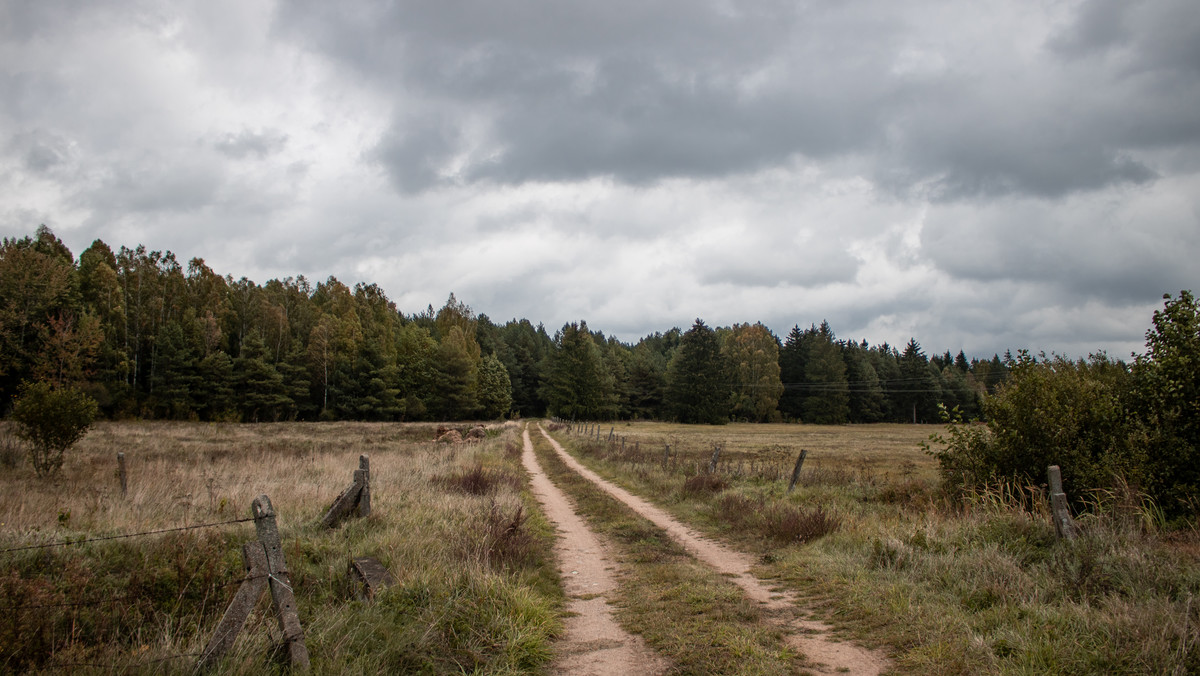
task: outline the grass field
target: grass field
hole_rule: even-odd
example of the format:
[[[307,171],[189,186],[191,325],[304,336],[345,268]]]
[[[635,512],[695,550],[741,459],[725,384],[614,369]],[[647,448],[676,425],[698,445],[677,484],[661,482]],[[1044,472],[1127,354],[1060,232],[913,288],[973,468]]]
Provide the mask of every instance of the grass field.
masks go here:
[[[891,649],[897,672],[917,674],[1200,674],[1200,540],[1195,532],[1161,533],[1136,495],[1100,494],[1090,496],[1096,512],[1080,519],[1081,537],[1072,543],[1056,539],[1040,488],[1002,486],[968,495],[966,504],[952,504],[939,490],[934,462],[918,445],[939,428],[897,425],[832,427],[772,425],[684,426],[638,423],[601,426],[600,439],[564,429],[557,434],[592,469],[651,499],[696,528],[761,557],[760,575],[778,580],[807,598],[847,636]],[[799,448],[811,451],[794,492],[787,494],[787,479]],[[714,444],[721,444],[723,461],[714,475],[705,475]],[[764,472],[745,469],[754,461],[769,462],[781,466]],[[674,449],[668,461],[661,446],[668,442]]]
[[[1015,499],[1013,488],[977,492],[964,505],[951,504],[938,490],[935,463],[918,445],[938,428],[898,425],[828,427],[789,425],[678,426],[653,423],[602,424],[603,443],[563,429],[554,434],[584,462],[704,532],[760,557],[759,573],[799,592],[845,635],[891,651],[898,673],[1200,674],[1200,539],[1192,532],[1161,533],[1131,496],[1095,495],[1098,514],[1080,520],[1082,537],[1073,543],[1059,541],[1040,502]],[[554,535],[527,492],[515,430],[495,430],[480,445],[434,445],[435,425],[348,423],[235,425],[176,423],[100,423],[69,455],[60,477],[38,480],[0,427],[0,550],[249,517],[250,500],[265,492],[275,505],[315,673],[540,673],[550,661],[564,601],[550,551]],[[0,672],[186,673],[207,641],[241,576],[240,544],[254,537],[249,523],[0,554]],[[539,446],[539,455],[599,530],[613,539],[624,566],[620,621],[676,661],[676,673],[789,673],[803,665],[732,588],[640,522],[564,472]],[[264,598],[219,673],[283,672],[273,647],[281,636]],[[371,455],[373,515],[329,532],[316,523],[337,494],[349,484],[360,453]],[[372,604],[354,599],[345,577],[348,558],[376,555],[398,580]],[[786,482],[800,448],[810,451],[799,482],[789,495]],[[115,453],[126,453],[130,494],[120,496]],[[715,443],[723,447],[717,474],[704,474]]]
[[[550,659],[562,598],[550,549],[554,535],[527,498],[515,430],[492,433],[481,445],[432,445],[435,426],[354,423],[233,425],[166,423],[102,423],[69,453],[62,475],[52,481],[36,480],[27,462],[0,470],[0,549],[223,521],[249,516],[251,500],[267,493],[277,511],[287,562],[315,673],[536,673]],[[0,554],[0,672],[189,673],[242,576],[240,546],[254,537],[254,524],[243,524]],[[272,649],[280,637],[266,594],[218,673],[254,674],[284,670]],[[349,484],[362,452],[371,456],[373,514],[331,531],[317,523],[336,495]],[[375,555],[398,580],[372,604],[356,600],[346,581],[349,558]],[[129,497],[120,496],[115,453],[125,453],[129,476]]]

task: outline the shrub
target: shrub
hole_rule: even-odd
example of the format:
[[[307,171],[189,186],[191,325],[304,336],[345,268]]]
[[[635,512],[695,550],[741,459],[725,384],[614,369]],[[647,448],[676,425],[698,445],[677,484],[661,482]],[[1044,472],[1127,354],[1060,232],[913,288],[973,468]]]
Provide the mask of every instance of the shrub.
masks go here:
[[[55,473],[61,469],[65,452],[87,433],[97,414],[97,403],[79,390],[72,387],[55,388],[49,383],[39,382],[24,385],[15,404],[12,416],[18,427],[18,435],[28,442],[35,471],[40,476],[47,476]]]
[[[683,487],[684,495],[714,494],[725,490],[729,487],[729,483],[723,476],[713,473],[705,473],[696,475],[685,480]]]
[[[775,503],[764,510],[762,514],[762,528],[765,535],[782,543],[802,543],[809,542],[837,530],[840,525],[840,519],[822,508],[807,509],[787,503]]]
[[[946,436],[934,435],[931,439],[945,448],[931,452],[938,459],[944,483],[952,496],[961,497],[963,491],[1012,479],[1023,485],[1044,484],[1046,468],[1052,464],[1061,466],[1064,489],[1070,499],[1079,505],[1087,489],[1113,486],[1123,477],[1137,482],[1144,464],[1144,450],[1134,442],[1136,425],[1125,412],[1131,380],[1125,364],[1109,360],[1103,353],[1078,362],[1056,357],[1039,361],[1024,351],[1014,361],[1008,381],[983,403],[987,426],[951,424]]]
[[[469,468],[457,471],[450,475],[436,478],[436,482],[448,488],[472,495],[481,496],[493,493],[502,485],[506,485],[515,491],[520,491],[522,484],[520,478],[513,474],[501,469],[488,469],[481,464],[477,464]]]

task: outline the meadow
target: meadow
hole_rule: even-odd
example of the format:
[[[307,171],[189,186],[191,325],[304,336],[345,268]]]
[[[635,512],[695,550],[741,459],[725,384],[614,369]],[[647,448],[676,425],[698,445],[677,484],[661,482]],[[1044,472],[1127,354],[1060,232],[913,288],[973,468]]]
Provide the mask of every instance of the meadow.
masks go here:
[[[6,429],[0,429],[0,551],[0,576],[0,672],[189,673],[243,575],[240,545],[254,537],[253,523],[237,523],[130,538],[63,544],[74,541],[247,518],[253,498],[267,493],[276,509],[314,673],[544,673],[561,630],[563,597],[551,551],[554,534],[529,495],[515,426],[492,428],[480,444],[434,444],[437,425],[392,423],[234,424],[120,422],[99,424],[69,454],[61,475],[47,482],[36,478]],[[845,637],[889,651],[897,674],[1200,673],[1200,538],[1192,531],[1166,533],[1134,494],[1089,495],[1095,512],[1078,520],[1082,536],[1072,542],[1057,540],[1040,489],[997,486],[954,504],[939,491],[935,461],[919,447],[937,427],[901,425],[838,426],[784,425],[685,426],[656,423],[603,423],[598,438],[562,426],[552,433],[585,465],[659,504],[700,531],[759,557],[758,574],[794,591]],[[671,660],[675,673],[803,673],[805,668],[769,623],[719,576],[697,564],[649,525],[568,474],[538,443],[539,458],[594,526],[614,543],[623,569],[618,619]],[[286,670],[275,647],[281,637],[266,594],[217,673],[244,674]],[[362,453],[371,456],[373,514],[329,531],[317,522],[349,481]],[[358,600],[346,575],[348,560],[374,555],[397,579],[373,601]],[[130,489],[123,497],[116,474],[116,453],[126,455]],[[799,450],[809,451],[794,491],[786,487]],[[716,473],[706,472],[715,446],[722,448]]]
[[[1085,497],[1092,511],[1078,517],[1079,539],[1059,540],[1051,523],[1044,486],[999,485],[967,494],[964,503],[952,502],[939,489],[935,462],[919,444],[941,426],[876,425],[839,427],[770,425],[685,426],[633,423],[601,426],[599,438],[565,428],[558,434],[591,469],[652,500],[700,531],[762,557],[758,573],[806,596],[820,615],[852,639],[891,650],[897,672],[919,674],[1200,674],[1200,538],[1195,530],[1164,532],[1155,510],[1132,491],[1096,492]],[[797,451],[810,450],[793,493],[786,490]],[[705,475],[716,444],[722,447],[717,473]],[[766,464],[766,471],[747,471],[752,462]],[[673,444],[669,460],[662,446]]]
[[[434,445],[435,426],[357,423],[259,424],[99,423],[69,455],[61,475],[49,482],[35,478],[28,464],[7,454],[0,475],[0,550],[249,518],[251,500],[266,493],[274,505],[314,673],[530,673],[549,660],[551,639],[560,629],[561,592],[550,550],[553,535],[527,500],[515,428],[493,430],[478,444]],[[236,523],[215,527],[0,553],[0,672],[61,673],[190,673],[243,575],[240,545],[254,538],[254,523]],[[266,593],[217,673],[255,674],[286,669],[275,647],[281,637]],[[350,520],[336,530],[323,529],[318,521],[351,478],[361,453],[371,456],[372,516]],[[346,575],[350,558],[375,556],[397,580],[371,603],[357,599]],[[117,476],[116,453],[126,454],[129,494],[122,497]],[[0,444],[11,446],[11,437],[0,432]]]

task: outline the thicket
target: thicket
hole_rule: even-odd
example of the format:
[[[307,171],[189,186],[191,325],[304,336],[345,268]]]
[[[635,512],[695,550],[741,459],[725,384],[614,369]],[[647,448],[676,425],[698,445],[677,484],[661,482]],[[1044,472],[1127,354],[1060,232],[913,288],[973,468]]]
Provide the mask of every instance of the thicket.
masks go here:
[[[1060,465],[1065,490],[1077,507],[1084,505],[1095,492],[1132,486],[1151,498],[1166,518],[1196,516],[1200,511],[1200,471],[1197,444],[1200,440],[1200,310],[1191,292],[1183,291],[1178,298],[1165,297],[1165,307],[1153,315],[1153,326],[1147,333],[1147,353],[1137,356],[1132,367],[1101,354],[1077,362],[1060,357],[1037,359],[1022,351],[1013,362],[1007,382],[982,403],[986,425],[950,424],[946,434],[932,437],[939,448],[931,450],[938,459],[944,483],[954,495],[1009,481],[1024,485],[1042,485],[1048,465]]]

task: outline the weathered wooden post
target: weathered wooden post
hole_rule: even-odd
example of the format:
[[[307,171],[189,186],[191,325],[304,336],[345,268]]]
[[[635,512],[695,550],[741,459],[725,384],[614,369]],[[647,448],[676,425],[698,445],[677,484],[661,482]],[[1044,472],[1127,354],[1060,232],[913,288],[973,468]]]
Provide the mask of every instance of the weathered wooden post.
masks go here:
[[[664,448],[664,468],[668,466],[670,458],[670,445],[665,443]]]
[[[1058,465],[1048,466],[1048,478],[1050,493],[1052,517],[1058,537],[1073,541],[1076,535],[1076,527],[1070,514],[1066,496],[1063,490],[1060,469]]]
[[[715,473],[717,466],[719,457],[721,450],[721,446],[718,444],[714,444],[714,451],[710,460],[708,471],[710,474]]]
[[[268,497],[264,494],[253,500],[252,507],[256,531],[266,555],[268,582],[290,664],[294,669],[307,672],[310,667],[309,657],[284,556],[275,513]]]
[[[125,456],[123,452],[117,452],[118,471],[122,497],[127,497],[127,472],[125,460]]]
[[[788,493],[792,492],[800,474],[802,466],[807,454],[807,450],[802,449],[799,454],[795,464],[787,490]]]
[[[231,649],[236,638],[244,626],[257,601],[267,587],[268,580],[266,555],[261,542],[256,540],[243,544],[243,557],[245,578],[224,614],[213,635],[198,661],[198,670],[204,670],[214,666]]]
[[[322,520],[322,525],[328,528],[333,528],[339,525],[343,520],[356,513],[361,517],[369,516],[371,508],[370,499],[370,484],[369,455],[360,455],[359,469],[354,471],[352,484],[339,494]]]
[[[369,456],[366,454],[360,455],[359,469],[354,472],[354,481],[362,486],[357,505],[358,509],[358,515],[363,518],[369,517],[371,509],[370,476]]]

